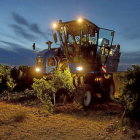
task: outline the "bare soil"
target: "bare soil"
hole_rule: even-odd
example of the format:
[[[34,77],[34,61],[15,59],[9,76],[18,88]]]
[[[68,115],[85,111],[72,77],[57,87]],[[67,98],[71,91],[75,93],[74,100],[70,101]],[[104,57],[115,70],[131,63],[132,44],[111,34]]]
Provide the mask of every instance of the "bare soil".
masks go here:
[[[72,103],[68,103],[64,106],[56,106],[53,114],[49,115],[46,111],[41,109],[36,98],[32,100],[29,100],[17,102],[3,102],[5,101],[0,102],[0,139],[3,140],[25,139],[26,140],[83,140],[102,140],[106,139],[111,140],[124,140],[139,139],[136,133],[136,129],[129,126],[121,127],[119,120],[122,113],[122,107],[112,102],[103,103],[97,100],[93,103],[91,108],[86,110],[80,111],[75,109]],[[16,121],[12,118],[21,112],[24,113],[28,116],[21,121]]]

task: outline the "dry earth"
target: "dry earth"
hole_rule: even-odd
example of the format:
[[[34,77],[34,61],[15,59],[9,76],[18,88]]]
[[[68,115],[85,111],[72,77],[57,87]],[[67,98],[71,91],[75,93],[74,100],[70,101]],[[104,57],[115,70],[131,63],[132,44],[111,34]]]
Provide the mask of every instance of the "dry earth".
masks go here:
[[[0,102],[0,140],[14,140],[18,139],[33,140],[102,140],[106,139],[115,140],[130,140],[134,138],[137,139],[135,132],[135,129],[131,128],[130,130],[129,126],[121,127],[118,121],[121,113],[122,113],[122,108],[114,103],[94,103],[91,109],[84,111],[79,111],[75,109],[72,104],[67,104],[63,106],[56,107],[53,114],[49,115],[44,111],[40,109],[37,105],[37,100],[29,100],[21,102],[15,103]],[[15,115],[16,117],[18,112],[20,114],[22,113],[28,116],[23,121],[19,122],[15,119]]]

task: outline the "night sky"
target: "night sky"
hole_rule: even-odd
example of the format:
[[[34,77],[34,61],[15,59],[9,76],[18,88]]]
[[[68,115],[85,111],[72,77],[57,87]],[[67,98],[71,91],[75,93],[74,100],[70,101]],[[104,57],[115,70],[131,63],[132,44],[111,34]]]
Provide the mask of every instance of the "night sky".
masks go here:
[[[98,26],[104,28],[115,30],[114,43],[112,44],[120,44],[121,48],[121,58],[118,71],[122,71],[134,64],[140,65],[140,0],[0,0],[0,63],[12,66],[17,65],[15,66],[24,65],[35,66],[35,59],[37,54],[32,49],[32,45],[34,41],[36,44],[36,50],[40,51],[49,47],[44,43],[49,40],[53,42],[52,34],[52,23],[57,22],[61,19],[64,21],[68,21],[73,20],[79,17],[82,17],[87,19],[94,23]],[[59,47],[53,43],[51,47]]]

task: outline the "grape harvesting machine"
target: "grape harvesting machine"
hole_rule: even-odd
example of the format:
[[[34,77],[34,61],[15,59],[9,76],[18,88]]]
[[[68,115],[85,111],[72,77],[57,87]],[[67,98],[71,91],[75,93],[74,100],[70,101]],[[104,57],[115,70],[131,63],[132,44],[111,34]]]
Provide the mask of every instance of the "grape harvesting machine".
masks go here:
[[[86,19],[82,18],[70,21],[66,22],[59,21],[59,23],[55,23],[53,29],[53,36],[55,44],[60,44],[60,48],[51,48],[51,43],[53,42],[47,41],[48,49],[44,50],[37,55],[36,62],[36,71],[44,73],[50,73],[51,70],[55,68],[60,67],[61,69],[65,69],[65,67],[69,67],[71,73],[73,77],[73,83],[76,88],[76,92],[74,96],[75,102],[85,107],[90,106],[92,99],[97,95],[95,94],[100,93],[102,98],[106,100],[109,99],[111,95],[114,95],[115,90],[115,86],[113,78],[113,73],[117,71],[121,53],[120,52],[120,44],[112,45],[115,31],[99,27],[93,23]],[[35,47],[33,44],[33,48]]]

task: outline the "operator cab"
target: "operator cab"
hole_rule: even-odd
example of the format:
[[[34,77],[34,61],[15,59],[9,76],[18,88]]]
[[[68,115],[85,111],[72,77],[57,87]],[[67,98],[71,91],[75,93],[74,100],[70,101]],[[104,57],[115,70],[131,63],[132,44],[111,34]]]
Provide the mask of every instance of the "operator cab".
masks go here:
[[[102,28],[99,28],[98,26],[91,22],[86,19],[81,18],[83,19],[78,19],[71,21],[62,23],[62,20],[59,21],[59,23],[55,24],[55,29],[53,32],[55,43],[57,43],[57,36],[59,36],[61,45],[64,51],[66,57],[69,63],[69,67],[72,74],[76,72],[76,67],[81,66],[79,65],[83,65],[82,72],[87,73],[97,72],[101,71],[101,64],[105,64],[108,54],[109,56],[110,49],[112,45],[114,33],[114,32],[115,31]]]

